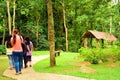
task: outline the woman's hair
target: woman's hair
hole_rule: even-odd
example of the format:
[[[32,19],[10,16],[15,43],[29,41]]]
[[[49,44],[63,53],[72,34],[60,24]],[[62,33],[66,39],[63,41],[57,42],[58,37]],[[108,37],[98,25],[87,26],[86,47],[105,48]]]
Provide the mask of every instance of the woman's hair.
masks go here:
[[[6,46],[7,48],[11,48],[12,46],[10,40],[12,36],[13,35],[10,35],[7,37],[7,41]]]
[[[28,46],[31,51],[30,41],[29,37],[27,37],[25,38],[26,44],[27,46],[28,44]]]
[[[30,44],[30,40],[29,37],[26,37],[25,39],[28,45]]]
[[[18,29],[14,29],[13,34],[13,44],[17,43],[16,42],[16,34],[18,34],[19,30]]]

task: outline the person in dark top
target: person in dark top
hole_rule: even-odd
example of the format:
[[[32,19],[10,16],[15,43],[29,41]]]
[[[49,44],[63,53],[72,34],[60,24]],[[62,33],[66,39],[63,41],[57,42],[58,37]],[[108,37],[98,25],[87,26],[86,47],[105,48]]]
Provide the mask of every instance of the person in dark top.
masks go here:
[[[32,64],[31,62],[32,60],[32,54],[33,44],[30,40],[29,37],[26,37],[25,41],[26,40],[25,44],[26,42],[27,48],[28,50],[26,55],[27,57],[27,66],[28,64],[31,68]]]
[[[27,56],[26,55],[28,50],[27,49],[26,42],[25,44],[24,36],[22,36],[23,38],[22,48],[23,50],[23,58],[24,64],[24,68],[27,68]]]

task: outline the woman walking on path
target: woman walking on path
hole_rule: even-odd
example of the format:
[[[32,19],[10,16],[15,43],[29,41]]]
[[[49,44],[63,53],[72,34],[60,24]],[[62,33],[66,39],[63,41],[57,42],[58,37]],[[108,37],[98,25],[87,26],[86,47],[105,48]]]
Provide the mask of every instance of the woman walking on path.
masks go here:
[[[11,38],[11,42],[13,55],[14,63],[16,74],[16,75],[21,74],[22,64],[23,51],[22,48],[21,43],[23,43],[23,38],[17,34],[19,34],[18,28],[17,30],[16,28],[13,32],[13,37]]]
[[[7,54],[10,67],[10,71],[11,70],[14,68],[14,64],[12,52],[12,47],[10,41],[10,40],[12,36],[10,35],[9,35],[7,40],[5,44],[6,48],[6,54]]]
[[[26,45],[28,50],[26,55],[27,57],[27,67],[29,64],[30,68],[32,65],[31,60],[32,62],[32,52],[33,44],[30,40],[29,37],[26,37],[25,41],[26,39]]]
[[[28,52],[27,47],[23,36],[23,42],[22,46],[23,52],[23,58],[24,64],[24,68],[27,68],[27,50]]]

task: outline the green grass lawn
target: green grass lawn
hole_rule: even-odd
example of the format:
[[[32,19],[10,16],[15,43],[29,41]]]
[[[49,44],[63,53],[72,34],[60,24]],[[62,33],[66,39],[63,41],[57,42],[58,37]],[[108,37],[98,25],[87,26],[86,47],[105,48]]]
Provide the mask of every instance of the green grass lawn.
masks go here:
[[[35,56],[45,55],[49,54],[49,51],[33,51],[32,55]]]
[[[81,77],[99,80],[120,80],[120,62],[112,63],[108,62],[110,63],[104,63],[93,65],[93,64],[86,67],[89,67],[95,70],[95,73],[85,73],[81,72],[80,68],[82,67],[80,66],[76,66],[75,64],[83,61],[83,58],[79,56],[79,53],[73,53],[67,52],[69,53],[62,52],[61,55],[56,57],[56,66],[54,67],[50,67],[50,63],[49,58],[43,60],[37,63],[33,66],[35,70],[35,71],[40,72],[51,73],[60,74],[69,75]]]
[[[0,55],[0,80],[13,80],[13,79],[5,77],[4,75],[3,77],[3,73],[8,67],[8,60],[6,55]]]

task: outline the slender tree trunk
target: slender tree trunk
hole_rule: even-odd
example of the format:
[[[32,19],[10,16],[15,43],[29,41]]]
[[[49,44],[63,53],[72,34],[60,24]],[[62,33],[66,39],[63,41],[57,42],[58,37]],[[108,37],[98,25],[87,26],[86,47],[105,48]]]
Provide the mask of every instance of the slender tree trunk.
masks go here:
[[[36,24],[37,28],[36,33],[36,44],[38,47],[39,35],[39,28],[38,27],[40,18],[36,18]]]
[[[110,16],[110,36],[112,33],[112,16]],[[112,41],[110,41],[110,45],[112,45]],[[111,12],[110,14],[112,14]],[[112,5],[111,6],[112,8]]]
[[[13,0],[13,31],[15,28],[15,4],[16,0]]]
[[[50,65],[51,67],[56,65],[55,56],[54,51],[55,53],[55,49],[54,36],[54,26],[53,15],[52,4],[52,0],[47,0],[48,2],[47,1],[48,14],[48,36],[50,44]]]
[[[68,30],[66,26],[66,18],[65,13],[64,2],[62,3],[63,9],[63,17],[64,23],[65,33],[66,37],[65,35],[66,39],[66,51],[68,51]]]
[[[112,33],[112,16],[110,16],[110,33]]]
[[[7,6],[8,18],[8,24],[9,30],[9,34],[11,34],[11,18],[10,11],[9,2],[10,4],[9,0],[6,0]]]
[[[3,18],[3,28],[4,26],[3,36],[2,45],[4,45],[5,41],[4,43],[5,39],[5,28],[6,30],[5,25],[5,20]]]

